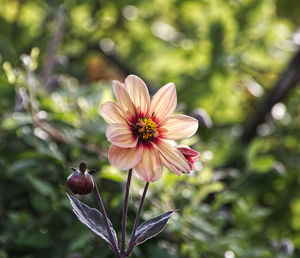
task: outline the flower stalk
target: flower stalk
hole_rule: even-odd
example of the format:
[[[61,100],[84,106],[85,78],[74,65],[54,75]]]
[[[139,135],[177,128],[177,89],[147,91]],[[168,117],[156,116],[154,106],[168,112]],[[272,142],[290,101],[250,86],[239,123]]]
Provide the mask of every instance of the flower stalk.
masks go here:
[[[132,173],[132,169],[130,169],[128,173],[127,181],[126,186],[124,200],[123,212],[122,219],[122,231],[121,248],[121,254],[125,254],[125,248],[126,230],[126,226],[127,216],[128,206],[129,190],[131,181]]]
[[[119,256],[119,250],[113,237],[111,229],[109,225],[108,218],[105,209],[97,184],[95,182],[95,189],[96,197],[99,207],[101,214],[103,215],[104,221],[112,246],[111,246],[114,253],[118,256]]]
[[[139,206],[135,220],[130,239],[128,246],[127,252],[126,252],[128,257],[132,251],[134,247],[134,240],[136,231],[138,226],[139,220],[141,213],[144,202],[148,188],[149,184],[149,182],[146,182],[144,189]]]

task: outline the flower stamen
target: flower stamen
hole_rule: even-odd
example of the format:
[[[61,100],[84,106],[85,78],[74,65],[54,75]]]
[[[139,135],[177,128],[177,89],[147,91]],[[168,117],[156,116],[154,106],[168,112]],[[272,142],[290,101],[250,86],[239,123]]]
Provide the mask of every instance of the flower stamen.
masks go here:
[[[139,138],[140,140],[145,141],[151,140],[159,136],[159,134],[157,130],[157,124],[150,118],[140,118],[138,122],[136,124],[134,128],[134,130],[136,134]]]

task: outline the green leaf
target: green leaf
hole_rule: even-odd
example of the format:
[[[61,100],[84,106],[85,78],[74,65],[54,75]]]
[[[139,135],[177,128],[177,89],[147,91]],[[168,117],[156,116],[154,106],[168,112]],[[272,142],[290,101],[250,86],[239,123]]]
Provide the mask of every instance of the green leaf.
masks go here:
[[[56,197],[56,194],[55,189],[51,184],[46,181],[33,176],[29,174],[27,175],[27,179],[30,184],[36,191],[45,196],[50,197],[53,199],[57,198]]]
[[[270,171],[273,167],[275,160],[273,156],[269,155],[263,155],[265,156],[260,156],[254,159],[250,164],[251,168],[257,172],[259,172],[264,173]]]

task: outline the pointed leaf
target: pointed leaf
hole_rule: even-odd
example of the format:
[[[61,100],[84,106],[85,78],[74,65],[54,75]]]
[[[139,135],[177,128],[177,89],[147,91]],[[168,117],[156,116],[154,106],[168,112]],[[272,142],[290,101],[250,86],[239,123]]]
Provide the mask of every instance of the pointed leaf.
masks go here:
[[[110,240],[109,234],[108,234],[104,220],[103,216],[97,209],[93,208],[91,208],[80,201],[76,198],[72,196],[67,194],[73,209],[73,212],[76,214],[77,218],[93,232],[100,237],[110,244],[111,248],[113,246]],[[117,241],[117,238],[116,233],[112,226],[112,224],[108,219],[114,240],[117,246],[118,239]]]
[[[169,219],[177,210],[173,210],[162,214],[159,216],[146,221],[140,225],[137,229],[135,236],[134,245],[136,245],[140,244],[153,237],[160,233],[165,227]]]

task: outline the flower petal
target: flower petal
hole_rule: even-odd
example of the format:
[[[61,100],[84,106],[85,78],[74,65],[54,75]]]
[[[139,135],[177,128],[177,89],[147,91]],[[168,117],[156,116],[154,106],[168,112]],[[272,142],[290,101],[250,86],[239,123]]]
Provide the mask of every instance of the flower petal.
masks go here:
[[[135,119],[136,115],[136,112],[135,107],[131,99],[126,90],[123,86],[123,84],[122,84],[117,81],[112,81],[114,93],[117,99],[121,109],[122,110],[124,115],[130,122]]]
[[[115,145],[112,145],[109,150],[108,154],[108,158],[110,163],[117,168],[121,170],[127,170],[132,168],[136,166],[138,162],[140,162],[142,155],[142,151],[143,151],[142,147],[130,148],[121,148]]]
[[[127,91],[131,99],[135,106],[137,113],[138,116],[143,117],[147,117],[148,115],[148,110],[150,106],[150,98],[149,94],[148,89],[144,81],[137,76],[134,75],[130,75],[126,78],[125,83],[125,88]]]
[[[149,113],[150,115],[153,114],[153,118],[159,123],[161,121],[167,116],[173,113],[176,107],[177,103],[177,99],[175,85],[172,83],[168,83],[157,91],[157,92],[153,97],[150,108]]]
[[[133,133],[128,125],[122,124],[109,124],[106,131],[106,136],[111,143],[117,146],[124,148],[132,148],[136,146],[137,144],[138,139]]]
[[[140,177],[145,181],[148,182],[152,182],[156,181],[160,179],[162,175],[163,169],[162,165],[161,160],[157,151],[152,145],[143,146],[143,152],[142,157],[140,161],[135,167],[134,169],[139,176]]]
[[[161,132],[160,134],[162,138],[166,139],[175,140],[187,138],[191,136],[197,131],[198,127],[198,120],[192,117],[184,115],[173,115],[166,118],[166,122],[161,128]]]
[[[116,103],[112,102],[105,102],[105,103],[101,105],[99,110],[100,114],[106,122],[110,124],[113,123],[119,123],[126,124],[126,120],[123,115],[121,110]]]
[[[200,157],[200,154],[196,151],[188,147],[184,147],[184,146],[181,147],[177,146],[176,148],[183,154],[187,161],[189,165],[191,170],[195,170],[195,167],[194,162],[195,164]]]
[[[182,174],[183,173],[189,173],[190,171],[189,165],[185,158],[183,154],[173,146],[166,142],[162,140],[160,140],[160,141],[156,143],[158,148],[163,165],[167,167],[170,171],[178,175]]]
[[[200,153],[188,147],[182,146],[178,146],[176,148],[185,156],[187,157],[198,158],[196,159],[200,158]]]

